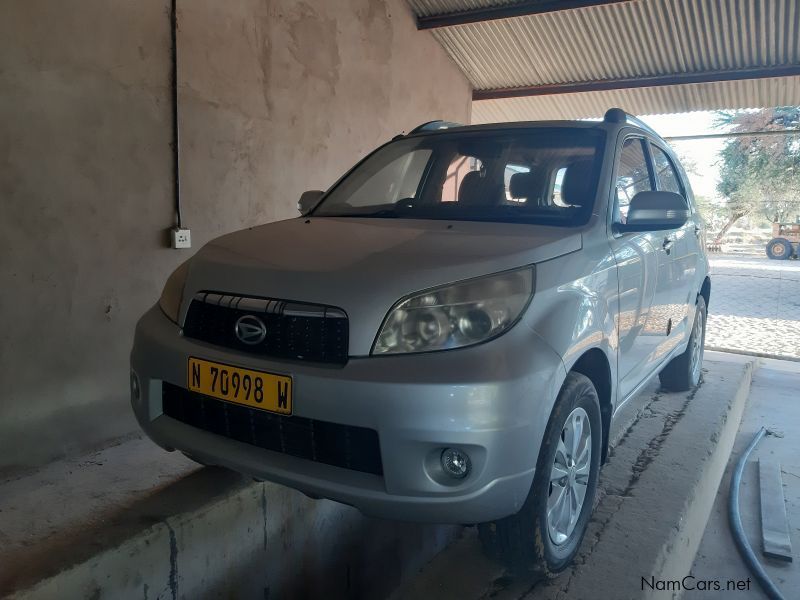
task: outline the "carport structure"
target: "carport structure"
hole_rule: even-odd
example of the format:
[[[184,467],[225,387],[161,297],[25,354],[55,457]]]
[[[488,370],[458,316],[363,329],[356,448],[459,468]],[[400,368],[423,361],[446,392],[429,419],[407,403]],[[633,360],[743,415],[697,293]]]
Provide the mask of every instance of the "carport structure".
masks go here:
[[[459,533],[459,529],[368,521],[347,506],[311,500],[288,488],[242,479],[232,472],[200,467],[178,453],[167,454],[139,436],[128,394],[130,340],[137,318],[156,301],[168,274],[190,255],[170,248],[163,235],[173,224],[175,191],[183,189],[183,211],[195,248],[224,233],[296,215],[295,204],[302,190],[328,186],[359,157],[403,130],[432,119],[471,122],[599,117],[613,105],[638,115],[800,104],[800,7],[797,0],[500,0],[252,0],[240,3],[186,0],[133,3],[92,0],[82,7],[48,2],[10,3],[0,23],[0,137],[9,149],[0,166],[4,216],[0,221],[0,282],[12,292],[0,297],[3,399],[0,408],[0,596],[35,597],[265,597],[298,597],[297,589],[334,597],[383,597]],[[730,381],[741,410],[750,366]],[[173,167],[172,132],[180,113],[180,174]],[[673,398],[666,414],[667,422],[682,415],[683,398]],[[174,80],[171,73],[173,32],[179,49]],[[639,415],[631,406],[630,421],[622,421],[621,438]],[[179,28],[172,29],[170,6],[177,7]],[[716,445],[718,436],[689,435]],[[638,431],[645,452],[653,439]]]
[[[601,116],[608,107],[618,106],[634,114],[655,114],[800,104],[800,6],[793,0],[522,0],[410,0],[420,30],[429,30],[466,75],[473,87],[473,123],[519,120],[589,118]]]

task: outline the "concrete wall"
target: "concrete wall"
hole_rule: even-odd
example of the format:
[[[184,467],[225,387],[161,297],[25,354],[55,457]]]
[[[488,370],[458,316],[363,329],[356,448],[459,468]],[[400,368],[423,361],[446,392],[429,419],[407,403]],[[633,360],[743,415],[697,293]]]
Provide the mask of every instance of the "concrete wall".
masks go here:
[[[190,254],[165,247],[165,232],[172,224],[169,76],[168,0],[3,1],[0,23],[0,331],[0,468],[33,465],[134,430],[129,410],[127,357],[136,318],[157,299],[167,274]],[[184,223],[191,228],[195,248],[219,234],[254,224],[295,216],[296,199],[304,189],[325,188],[360,156],[397,133],[434,118],[469,122],[470,88],[464,77],[428,33],[416,31],[411,14],[403,0],[257,1],[179,0],[179,74]]]

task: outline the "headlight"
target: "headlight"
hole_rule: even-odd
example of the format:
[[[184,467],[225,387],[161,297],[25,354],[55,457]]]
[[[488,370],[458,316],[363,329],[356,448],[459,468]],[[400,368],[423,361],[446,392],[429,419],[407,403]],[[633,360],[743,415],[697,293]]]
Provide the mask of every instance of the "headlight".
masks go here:
[[[166,283],[159,301],[159,305],[161,309],[169,319],[176,323],[178,322],[178,315],[183,296],[183,293],[188,272],[188,260],[183,263],[171,274]]]
[[[533,266],[522,269],[467,281],[422,292],[402,300],[389,312],[374,345],[372,354],[383,354],[425,352],[457,348],[476,344],[500,335],[514,324],[526,306],[533,292]]]

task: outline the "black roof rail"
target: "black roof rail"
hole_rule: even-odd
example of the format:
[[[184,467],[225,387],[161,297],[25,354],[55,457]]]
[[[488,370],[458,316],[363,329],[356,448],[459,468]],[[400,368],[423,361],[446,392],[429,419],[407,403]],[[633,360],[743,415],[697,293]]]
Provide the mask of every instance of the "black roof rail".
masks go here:
[[[662,137],[658,133],[636,116],[628,113],[622,109],[618,108],[610,108],[604,115],[604,121],[610,123],[626,123],[634,125],[651,133],[659,137]]]
[[[434,120],[432,121],[426,122],[416,127],[408,133],[409,135],[421,132],[448,129],[456,127],[463,127],[463,124],[441,120]]]

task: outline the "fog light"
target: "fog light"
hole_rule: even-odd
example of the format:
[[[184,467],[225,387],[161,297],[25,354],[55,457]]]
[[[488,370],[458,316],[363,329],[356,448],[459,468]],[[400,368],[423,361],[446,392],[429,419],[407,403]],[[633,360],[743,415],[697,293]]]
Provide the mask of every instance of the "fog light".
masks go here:
[[[467,476],[471,469],[471,462],[469,456],[464,452],[460,450],[452,448],[447,448],[442,452],[441,459],[442,467],[446,474],[454,478],[461,479]]]
[[[131,371],[130,378],[130,383],[132,396],[134,400],[139,400],[140,396],[140,386],[138,377],[134,371]]]

